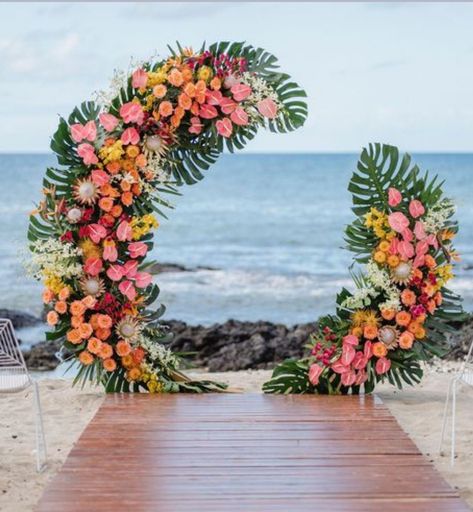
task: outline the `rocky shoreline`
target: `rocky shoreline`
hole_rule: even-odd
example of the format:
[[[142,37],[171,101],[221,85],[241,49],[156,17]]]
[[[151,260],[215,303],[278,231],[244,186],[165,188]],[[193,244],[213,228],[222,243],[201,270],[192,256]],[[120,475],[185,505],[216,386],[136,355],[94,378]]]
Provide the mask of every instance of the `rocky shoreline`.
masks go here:
[[[309,335],[316,328],[316,322],[289,326],[264,321],[252,322],[232,320],[209,326],[189,325],[182,321],[174,320],[163,322],[175,334],[170,346],[174,351],[188,354],[187,360],[195,367],[206,368],[210,371],[234,371],[250,369],[269,369],[284,359],[301,357],[305,352],[305,344]],[[52,370],[58,366],[59,362],[55,355],[60,347],[60,343],[43,341],[24,352],[26,362],[29,368],[36,370]],[[451,335],[450,343],[452,348],[446,358],[450,360],[461,360],[467,352],[473,336],[473,317],[471,314],[466,322],[456,327],[457,331]],[[16,330],[41,324],[41,319],[20,311],[0,309],[0,317],[11,319]]]

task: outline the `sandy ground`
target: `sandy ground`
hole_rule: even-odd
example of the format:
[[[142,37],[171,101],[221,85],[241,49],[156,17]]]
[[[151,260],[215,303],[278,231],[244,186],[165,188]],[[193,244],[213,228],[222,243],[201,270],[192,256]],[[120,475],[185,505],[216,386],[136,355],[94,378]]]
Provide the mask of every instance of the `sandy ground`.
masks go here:
[[[103,398],[102,393],[94,388],[84,390],[72,389],[69,380],[41,380],[40,389],[44,413],[49,455],[48,468],[41,474],[36,473],[34,463],[34,427],[31,391],[0,396],[0,512],[30,512],[38,500],[44,487],[61,466],[71,448],[100,405]],[[388,385],[382,385],[377,388],[377,393],[386,403],[401,425],[409,434],[423,453],[432,461],[453,487],[457,488],[466,501],[473,507],[473,410],[472,404],[473,388],[464,388],[459,391],[457,434],[457,459],[453,469],[447,456],[438,456],[438,449],[444,400],[448,384],[457,365],[450,365],[427,369],[423,383],[419,387],[399,391]],[[211,379],[224,381],[248,392],[259,392],[261,385],[271,374],[266,371],[247,371],[212,374]]]

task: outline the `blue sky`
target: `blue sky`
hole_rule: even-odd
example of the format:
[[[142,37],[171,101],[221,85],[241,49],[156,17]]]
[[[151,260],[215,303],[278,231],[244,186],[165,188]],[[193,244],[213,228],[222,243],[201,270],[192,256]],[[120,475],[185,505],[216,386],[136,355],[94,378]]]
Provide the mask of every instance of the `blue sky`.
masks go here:
[[[473,151],[473,4],[431,3],[157,3],[66,3],[0,4],[0,151],[48,151],[49,138],[57,125],[57,114],[67,115],[74,105],[91,97],[92,91],[106,87],[114,68],[127,67],[130,56],[145,58],[155,53],[166,55],[166,44],[179,39],[184,45],[198,47],[203,40],[243,40],[266,48],[279,57],[282,68],[303,85],[309,95],[310,117],[303,130],[287,135],[260,134],[249,146],[248,151],[356,151],[371,140],[390,142],[410,151]]]

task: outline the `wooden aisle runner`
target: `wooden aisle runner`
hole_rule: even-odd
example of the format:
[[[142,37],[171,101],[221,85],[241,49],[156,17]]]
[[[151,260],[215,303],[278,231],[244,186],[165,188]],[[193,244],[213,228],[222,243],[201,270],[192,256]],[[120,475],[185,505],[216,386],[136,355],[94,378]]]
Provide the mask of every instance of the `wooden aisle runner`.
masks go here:
[[[48,487],[37,508],[38,512],[243,512],[397,511],[465,511],[470,510],[418,450],[377,397],[357,397],[234,395],[131,395],[109,395],[71,452],[63,467]]]

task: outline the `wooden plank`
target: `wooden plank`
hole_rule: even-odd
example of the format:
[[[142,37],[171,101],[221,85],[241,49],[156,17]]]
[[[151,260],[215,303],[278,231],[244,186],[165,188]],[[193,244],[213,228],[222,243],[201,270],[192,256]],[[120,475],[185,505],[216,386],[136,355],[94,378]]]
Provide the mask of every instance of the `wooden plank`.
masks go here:
[[[38,512],[112,511],[195,512],[261,512],[331,510],[342,511],[404,511],[463,512],[469,509],[422,455],[399,426],[386,407],[375,397],[334,397],[239,395],[109,395],[71,452],[63,467],[46,490],[37,508]]]

